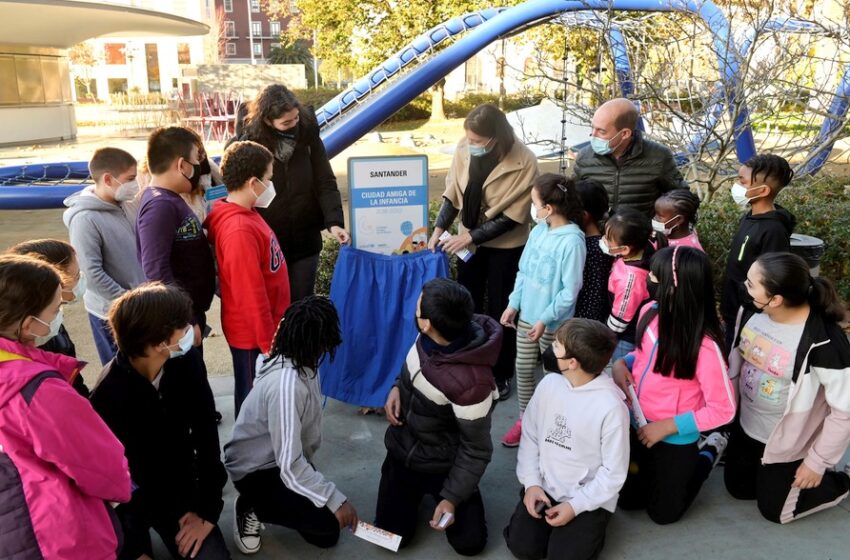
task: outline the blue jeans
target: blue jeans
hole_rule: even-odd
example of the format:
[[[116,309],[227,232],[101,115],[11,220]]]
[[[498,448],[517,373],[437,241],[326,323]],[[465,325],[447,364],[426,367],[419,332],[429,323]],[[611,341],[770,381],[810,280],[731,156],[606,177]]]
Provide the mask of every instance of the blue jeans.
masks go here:
[[[619,340],[615,349],[612,356],[611,361],[612,364],[619,359],[625,357],[629,353],[634,350],[636,344],[627,341]]]
[[[107,321],[89,313],[88,316],[97,352],[102,365],[105,365],[112,360],[118,350],[112,334],[111,329]]]
[[[232,356],[234,373],[234,417],[238,417],[239,412],[242,404],[253,386],[253,382],[255,377],[256,362],[258,357],[261,353],[260,349],[244,350],[230,347],[230,351]]]

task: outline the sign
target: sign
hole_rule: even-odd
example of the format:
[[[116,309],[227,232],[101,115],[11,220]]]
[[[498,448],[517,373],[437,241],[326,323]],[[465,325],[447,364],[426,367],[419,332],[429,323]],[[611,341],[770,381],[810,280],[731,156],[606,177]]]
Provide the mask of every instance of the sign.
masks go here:
[[[428,240],[428,156],[410,156],[353,157],[348,159],[348,171],[352,243],[355,248],[382,254],[404,254],[426,249]]]

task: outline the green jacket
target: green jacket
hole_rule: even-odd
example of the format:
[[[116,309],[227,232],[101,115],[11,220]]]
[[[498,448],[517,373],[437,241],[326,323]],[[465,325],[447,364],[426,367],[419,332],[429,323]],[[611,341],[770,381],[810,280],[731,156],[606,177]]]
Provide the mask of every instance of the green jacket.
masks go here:
[[[612,214],[620,206],[632,207],[650,214],[654,208],[654,201],[663,193],[674,188],[689,188],[676,164],[670,149],[660,144],[643,137],[641,131],[635,131],[633,143],[618,163],[611,155],[601,156],[596,154],[589,145],[582,149],[576,157],[574,171],[577,178],[596,180],[603,184],[608,192]]]

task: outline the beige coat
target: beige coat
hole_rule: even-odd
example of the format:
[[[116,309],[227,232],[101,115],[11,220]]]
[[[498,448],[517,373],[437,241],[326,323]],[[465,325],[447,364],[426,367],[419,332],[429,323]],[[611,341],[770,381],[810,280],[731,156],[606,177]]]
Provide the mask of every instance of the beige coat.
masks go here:
[[[531,194],[532,184],[538,175],[537,160],[533,153],[517,137],[511,150],[497,165],[484,182],[482,190],[482,206],[479,223],[483,223],[503,213],[509,218],[519,223],[513,229],[482,245],[489,248],[508,249],[523,246],[527,241],[529,233]],[[467,140],[464,138],[458,143],[451,166],[446,177],[446,187],[443,197],[449,200],[456,209],[462,209],[463,197],[469,178],[470,157]],[[467,231],[462,224],[458,224],[460,233]]]

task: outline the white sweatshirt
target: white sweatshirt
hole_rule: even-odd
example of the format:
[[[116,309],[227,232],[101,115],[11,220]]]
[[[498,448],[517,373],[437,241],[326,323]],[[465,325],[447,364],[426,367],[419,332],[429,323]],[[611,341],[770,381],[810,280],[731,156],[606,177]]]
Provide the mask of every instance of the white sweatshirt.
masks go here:
[[[522,435],[518,455],[517,476],[524,489],[540,485],[557,503],[569,502],[577,515],[600,508],[614,512],[620,490],[626,479],[629,462],[629,417],[623,394],[610,378],[603,374],[586,384],[575,389],[563,374],[544,375],[527,407],[522,419]]]

